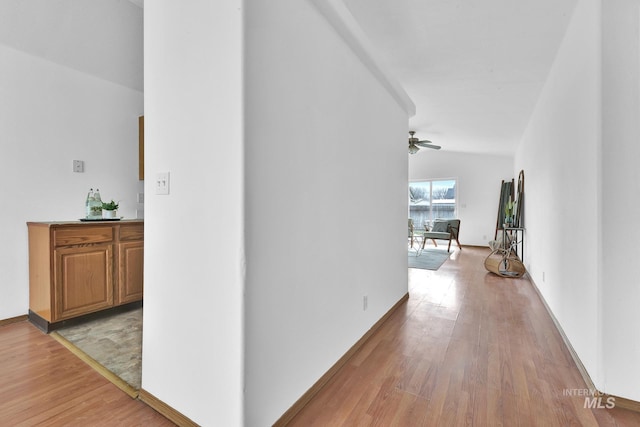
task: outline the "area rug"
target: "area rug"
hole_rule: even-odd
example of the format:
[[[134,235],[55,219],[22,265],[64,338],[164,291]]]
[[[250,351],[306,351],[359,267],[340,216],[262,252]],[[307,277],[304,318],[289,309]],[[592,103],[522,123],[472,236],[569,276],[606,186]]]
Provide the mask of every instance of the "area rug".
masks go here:
[[[419,255],[415,250],[410,250],[408,253],[408,268],[414,268],[432,270],[438,270],[441,265],[450,257],[451,253],[444,250],[432,249],[423,249]]]
[[[51,334],[61,336],[63,340],[57,339],[68,347],[69,343],[77,349],[70,348],[73,352],[97,370],[101,371],[100,366],[107,370],[106,374],[101,372],[106,377],[119,385],[113,378],[109,378],[108,372],[118,378],[133,390],[139,390],[141,385],[142,316],[142,308],[133,310],[59,329]],[[96,362],[99,366],[94,366]],[[125,387],[120,387],[127,391]]]

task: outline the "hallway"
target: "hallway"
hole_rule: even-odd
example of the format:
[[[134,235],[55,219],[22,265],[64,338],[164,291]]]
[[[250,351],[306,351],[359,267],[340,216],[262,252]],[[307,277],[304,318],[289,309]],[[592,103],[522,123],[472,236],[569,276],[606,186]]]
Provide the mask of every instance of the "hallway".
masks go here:
[[[585,408],[584,383],[543,305],[528,280],[500,278],[484,271],[483,260],[489,249],[465,247],[462,251],[456,250],[438,271],[409,269],[410,297],[292,421],[287,425],[332,427],[345,426],[519,426],[640,426],[640,414],[620,408],[602,409]],[[83,425],[174,425],[140,401],[131,399],[52,339],[25,321],[0,327],[0,375],[3,379],[0,394],[0,421],[14,425],[72,425],[82,420]]]
[[[489,249],[467,247],[456,251],[438,271],[409,269],[409,300],[401,306],[379,330],[288,425],[293,426],[457,426],[466,425],[501,426],[640,426],[640,414],[619,408],[603,409],[585,409],[585,393],[589,391],[546,310],[529,280],[502,278],[487,272],[482,265]]]

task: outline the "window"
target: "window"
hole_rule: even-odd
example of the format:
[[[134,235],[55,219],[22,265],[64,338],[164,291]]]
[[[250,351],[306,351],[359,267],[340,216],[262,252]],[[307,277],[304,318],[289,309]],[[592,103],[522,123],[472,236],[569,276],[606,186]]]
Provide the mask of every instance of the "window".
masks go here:
[[[417,181],[409,183],[409,216],[413,221],[415,226],[421,228],[425,225],[438,218],[447,219],[457,218],[457,212],[456,191],[457,181],[454,179],[440,180]]]

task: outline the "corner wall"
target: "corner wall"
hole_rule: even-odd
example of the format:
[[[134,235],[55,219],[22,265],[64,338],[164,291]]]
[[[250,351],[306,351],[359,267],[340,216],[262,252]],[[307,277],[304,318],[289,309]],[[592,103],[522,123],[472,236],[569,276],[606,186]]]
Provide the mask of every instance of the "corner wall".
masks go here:
[[[530,122],[517,151],[514,172],[525,170],[525,187],[526,267],[597,387],[602,387],[603,381],[601,350],[602,346],[601,275],[601,203],[600,184],[602,177],[600,162],[601,130],[601,99],[600,0],[580,0],[577,5],[572,18]]]
[[[166,0],[154,0],[145,3],[145,189],[145,291],[142,378],[142,388],[200,425],[209,426],[243,426],[243,299],[244,273],[243,199],[242,46],[242,1],[210,1],[178,2]],[[154,189],[155,176],[160,172],[170,172],[169,195],[156,195]]]
[[[640,323],[637,305],[640,295],[634,268],[640,255],[640,229],[633,226],[633,219],[640,214],[640,203],[635,195],[639,191],[640,178],[636,161],[640,158],[640,32],[640,6],[633,0],[610,2],[598,0],[583,0],[578,3],[573,19],[517,156],[515,165],[526,170],[526,196],[527,234],[533,236],[529,241],[526,263],[528,269],[599,390],[611,394],[640,402],[639,379],[640,340],[632,326]]]
[[[407,292],[406,229],[407,167],[406,136],[409,116],[311,3],[277,0],[266,2],[247,2],[246,78],[246,231],[247,239],[245,413],[247,427],[271,425],[303,395],[348,349]],[[363,298],[368,295],[368,309],[363,311]]]
[[[640,24],[640,6],[636,0],[617,0],[613,2],[602,0],[602,81],[603,93],[602,116],[602,237],[601,245],[602,267],[602,310],[604,391],[640,402],[640,337],[636,331],[640,321],[638,306],[640,299],[640,289],[637,278],[637,267],[640,256],[640,228],[636,224],[636,218],[640,217],[640,175],[638,164],[640,157]]]

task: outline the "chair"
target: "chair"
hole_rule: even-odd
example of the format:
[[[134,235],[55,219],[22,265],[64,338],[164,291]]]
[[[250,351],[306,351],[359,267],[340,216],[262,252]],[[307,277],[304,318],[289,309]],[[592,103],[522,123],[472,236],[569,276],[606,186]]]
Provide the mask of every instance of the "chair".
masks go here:
[[[420,252],[424,247],[424,231],[415,230],[413,219],[409,218],[408,221],[408,237],[410,241],[410,247],[413,249],[415,240],[422,240],[421,245],[418,241],[418,251]]]
[[[428,239],[432,240],[435,246],[437,247],[436,240],[445,240],[449,242],[447,250],[449,253],[452,240],[455,240],[459,248],[462,249],[461,245],[458,239],[460,226],[460,219],[437,219],[433,221],[432,228],[428,230],[421,236],[423,237],[422,248],[424,249],[425,244]]]

